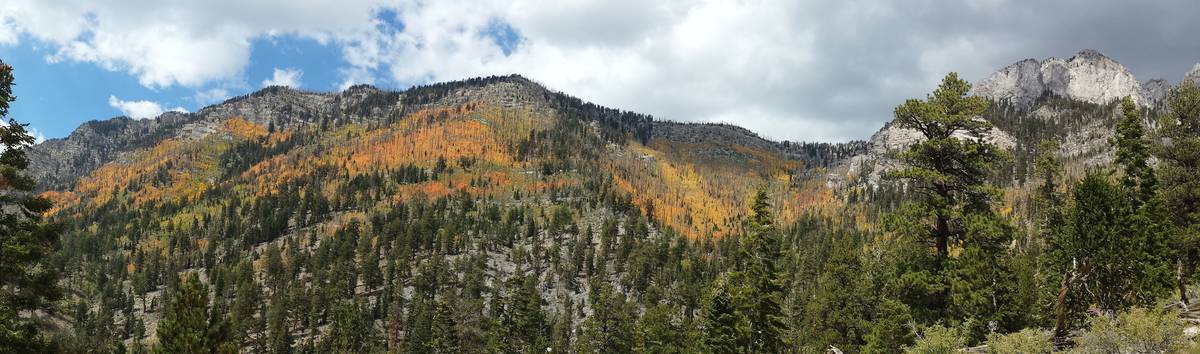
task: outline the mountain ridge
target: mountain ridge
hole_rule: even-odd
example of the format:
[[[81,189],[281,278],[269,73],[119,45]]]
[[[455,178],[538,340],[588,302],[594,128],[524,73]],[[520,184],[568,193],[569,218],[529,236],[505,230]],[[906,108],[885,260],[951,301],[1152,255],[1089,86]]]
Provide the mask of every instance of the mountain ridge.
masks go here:
[[[973,90],[974,94],[996,100],[1008,100],[1018,105],[1027,106],[1042,95],[1053,95],[1071,98],[1090,103],[1103,104],[1129,95],[1135,102],[1144,106],[1148,106],[1156,103],[1150,97],[1158,94],[1148,94],[1143,86],[1130,71],[1118,62],[1093,49],[1084,49],[1066,60],[1053,57],[1040,60],[1030,58],[1022,60],[1003,68],[980,81]]]
[[[387,91],[368,85],[356,85],[336,92],[314,92],[273,85],[245,95],[233,97],[190,113],[166,112],[157,117],[146,119],[136,119],[120,116],[105,120],[95,120],[83,123],[65,138],[52,138],[33,146],[30,153],[34,165],[29,173],[43,182],[43,189],[65,188],[75,179],[128,152],[148,147],[161,140],[173,138],[198,138],[215,132],[221,120],[236,117],[281,130],[303,125],[339,124],[394,120],[428,106],[452,106],[484,101],[508,108],[522,106],[531,110],[567,109],[584,112],[584,119],[597,120],[612,127],[627,130],[643,142],[656,136],[681,141],[695,141],[696,137],[680,136],[680,131],[729,139],[737,143],[778,150],[784,149],[785,142],[766,139],[747,129],[733,125],[655,120],[651,116],[601,106],[549,89],[523,76],[514,75],[482,77],[417,86],[402,91]],[[788,146],[805,144],[796,142],[786,142]],[[655,126],[664,130],[656,132]]]

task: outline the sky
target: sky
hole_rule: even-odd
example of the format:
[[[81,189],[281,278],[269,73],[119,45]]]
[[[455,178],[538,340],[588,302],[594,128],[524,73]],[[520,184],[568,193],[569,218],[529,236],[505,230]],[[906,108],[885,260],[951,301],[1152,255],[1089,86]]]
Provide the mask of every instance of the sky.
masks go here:
[[[1069,57],[1083,48],[1094,48],[1127,66],[1140,80],[1163,77],[1174,84],[1200,60],[1200,1],[1016,0],[939,1],[745,0],[710,1],[644,0],[261,0],[156,1],[152,0],[4,0],[0,5],[0,59],[14,67],[16,97],[10,115],[46,138],[64,137],[85,121],[124,115],[145,120],[170,110],[191,111],[274,84],[312,91],[336,91],[357,83],[398,90],[419,84],[490,75],[520,74],[551,88],[606,106],[650,114],[666,120],[733,123],[775,140],[834,141],[865,139],[892,117],[891,110],[905,99],[924,97],[948,71],[976,82],[996,70],[1023,58]]]

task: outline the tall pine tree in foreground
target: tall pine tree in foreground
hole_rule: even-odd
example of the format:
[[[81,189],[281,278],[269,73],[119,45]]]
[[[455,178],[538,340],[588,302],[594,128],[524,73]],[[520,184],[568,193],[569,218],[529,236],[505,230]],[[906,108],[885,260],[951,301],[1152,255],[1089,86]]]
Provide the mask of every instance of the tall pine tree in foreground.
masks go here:
[[[956,73],[950,73],[926,100],[911,99],[894,109],[898,127],[916,130],[924,140],[912,145],[897,156],[906,167],[893,173],[889,177],[902,179],[910,183],[920,197],[916,205],[929,215],[929,236],[933,242],[937,257],[943,260],[949,257],[950,243],[962,241],[965,228],[963,224],[964,214],[990,212],[991,203],[996,199],[997,190],[987,183],[987,179],[1006,155],[999,147],[986,141],[985,137],[992,125],[978,117],[988,108],[988,101],[978,96],[969,96],[970,84],[959,78]]]
[[[1168,112],[1161,120],[1162,143],[1155,147],[1160,162],[1161,192],[1166,209],[1170,211],[1170,219],[1175,229],[1179,258],[1177,262],[1176,286],[1180,296],[1180,301],[1186,306],[1190,300],[1186,291],[1186,285],[1200,256],[1200,172],[1200,129],[1200,88],[1194,81],[1186,80],[1170,93],[1167,100]]]
[[[52,207],[48,200],[33,194],[36,184],[34,180],[22,173],[30,166],[24,149],[36,141],[26,130],[26,125],[11,120],[0,126],[0,352],[41,352],[51,350],[51,344],[42,331],[43,325],[34,313],[52,311],[50,303],[61,296],[56,284],[57,273],[46,257],[54,250],[58,238],[58,228],[41,221],[41,215]],[[10,103],[16,101],[12,91],[13,79],[12,67],[0,60],[0,123],[7,116]]]
[[[1020,326],[1028,311],[1019,311],[1020,304],[1013,302],[1020,290],[1012,286],[1013,278],[1007,245],[1011,239],[1012,227],[992,210],[999,193],[988,181],[999,165],[1008,160],[1008,153],[986,139],[992,125],[979,117],[988,108],[989,102],[980,97],[968,95],[971,85],[951,72],[925,100],[910,99],[895,109],[896,123],[899,127],[916,131],[922,139],[897,156],[906,167],[889,174],[890,178],[901,179],[915,192],[916,200],[905,205],[899,212],[888,217],[884,225],[903,240],[932,244],[932,255],[919,250],[902,256],[906,261],[899,263],[901,298],[914,309],[914,317],[921,323],[932,323],[940,319],[975,319],[971,335],[981,339],[986,324],[994,324],[1006,329]],[[960,249],[956,256],[951,256],[951,248]]]
[[[1121,184],[1127,195],[1134,237],[1139,242],[1124,253],[1133,253],[1139,258],[1136,265],[1138,276],[1134,277],[1132,286],[1124,296],[1131,305],[1152,306],[1159,295],[1171,289],[1170,275],[1172,271],[1170,266],[1176,258],[1175,237],[1166,204],[1159,192],[1159,186],[1155,171],[1150,165],[1151,151],[1151,141],[1147,135],[1141,109],[1127,96],[1122,103],[1123,118],[1118,122],[1114,141],[1117,157],[1116,162],[1122,173]]]
[[[789,327],[782,306],[785,287],[785,279],[779,269],[779,262],[781,252],[780,233],[776,228],[768,196],[764,188],[756,192],[751,208],[751,212],[742,241],[743,257],[746,263],[741,276],[746,287],[744,309],[749,325],[750,345],[749,352],[766,353],[781,352],[785,347],[784,339]]]
[[[1064,229],[1049,240],[1049,256],[1051,268],[1064,276],[1056,301],[1055,335],[1062,336],[1082,317],[1083,304],[1090,304],[1106,311],[1121,311],[1134,306],[1152,306],[1161,294],[1171,288],[1171,265],[1175,259],[1167,213],[1162,197],[1158,194],[1155,173],[1149,164],[1150,143],[1145,134],[1140,110],[1127,96],[1122,103],[1122,116],[1118,123],[1115,136],[1111,142],[1116,150],[1116,163],[1119,174],[1119,183],[1111,183],[1109,174],[1096,170],[1090,171],[1074,190]]]

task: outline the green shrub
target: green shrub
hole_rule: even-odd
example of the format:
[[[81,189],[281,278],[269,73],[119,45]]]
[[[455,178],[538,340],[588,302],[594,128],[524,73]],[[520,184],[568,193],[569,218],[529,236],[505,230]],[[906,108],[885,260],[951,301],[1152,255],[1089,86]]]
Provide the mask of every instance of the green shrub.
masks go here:
[[[1114,318],[1110,316],[1098,316],[1091,319],[1090,329],[1076,339],[1075,352],[1084,353],[1171,353],[1179,351],[1184,347],[1186,340],[1182,335],[1183,325],[1176,314],[1172,311],[1136,308],[1121,313]]]
[[[1027,328],[1018,332],[1004,335],[996,334],[989,335],[987,341],[987,352],[995,354],[1008,354],[1019,353],[1038,354],[1053,353],[1055,350],[1052,338],[1052,334],[1049,330],[1031,329]]]
[[[917,340],[913,346],[905,347],[904,352],[910,354],[948,354],[955,353],[966,346],[966,339],[958,328],[946,327],[939,325],[935,325],[926,329],[923,336]]]

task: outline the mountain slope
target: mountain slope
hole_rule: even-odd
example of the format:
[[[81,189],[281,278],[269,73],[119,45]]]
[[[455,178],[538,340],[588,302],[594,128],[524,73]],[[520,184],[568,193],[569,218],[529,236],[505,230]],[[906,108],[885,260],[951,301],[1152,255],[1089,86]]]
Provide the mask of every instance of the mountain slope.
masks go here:
[[[399,262],[412,269],[453,261],[461,267],[455,274],[481,273],[488,287],[501,289],[502,280],[532,276],[549,308],[562,308],[564,300],[581,304],[596,267],[628,280],[621,292],[640,296],[649,287],[648,266],[624,264],[635,248],[717,238],[740,231],[749,198],[757,188],[769,189],[782,223],[835,207],[835,198],[820,178],[825,168],[856,152],[858,145],[777,143],[734,126],[653,121],[649,116],[601,107],[545,88],[517,75],[429,85],[395,93],[360,85],[339,93],[313,93],[273,87],[188,114],[170,113],[151,120],[118,119],[88,123],[66,139],[54,139],[33,147],[34,173],[48,182],[45,194],[56,202],[50,218],[67,225],[61,261],[83,285],[70,302],[100,309],[122,304],[126,327],[136,318],[153,339],[166,294],[174,290],[179,273],[195,272],[218,285],[235,270],[265,283],[268,276],[258,272],[280,248],[290,264],[350,246],[350,258],[362,263],[369,252],[384,258],[351,267],[365,272]],[[334,264],[316,263],[294,271],[297,278],[330,285],[349,278],[354,290],[342,295],[309,295],[332,302],[351,297],[368,297],[377,304],[390,302],[378,292],[390,288],[363,275],[329,274]],[[593,252],[600,259],[581,269],[530,273],[530,267],[546,267],[546,259],[582,259]],[[313,341],[332,325],[322,316],[296,335]],[[84,310],[74,315],[79,321],[105,315]],[[326,291],[312,283],[295,291]],[[107,277],[127,279],[114,284]]]
[[[100,207],[115,199],[139,207],[181,206],[213,190],[248,190],[260,195],[270,195],[283,185],[328,171],[351,178],[411,167],[425,171],[446,168],[456,171],[438,181],[405,187],[396,197],[404,200],[418,190],[428,198],[438,198],[462,191],[475,195],[497,196],[516,193],[539,193],[598,178],[594,183],[610,183],[633,200],[634,204],[689,235],[720,234],[735,226],[744,199],[752,189],[765,185],[798,198],[784,198],[780,206],[792,218],[806,205],[821,204],[819,188],[792,177],[805,168],[804,157],[789,146],[766,140],[732,126],[654,122],[646,116],[599,107],[546,89],[522,77],[510,76],[432,85],[401,92],[384,92],[365,85],[330,94],[302,92],[280,87],[270,88],[189,114],[169,113],[153,120],[118,120],[88,123],[66,139],[53,139],[33,148],[34,175],[42,178],[60,200],[61,211],[76,206]],[[807,156],[822,165],[833,159],[819,153]]]

